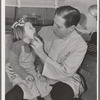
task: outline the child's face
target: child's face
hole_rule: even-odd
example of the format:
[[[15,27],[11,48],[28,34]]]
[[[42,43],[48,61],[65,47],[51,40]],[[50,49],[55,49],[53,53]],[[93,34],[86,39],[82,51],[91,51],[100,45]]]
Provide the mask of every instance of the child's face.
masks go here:
[[[24,26],[25,34],[24,33],[24,38],[27,38],[31,40],[32,39],[34,39],[34,34],[36,33],[36,29],[34,28],[30,22],[26,22]]]

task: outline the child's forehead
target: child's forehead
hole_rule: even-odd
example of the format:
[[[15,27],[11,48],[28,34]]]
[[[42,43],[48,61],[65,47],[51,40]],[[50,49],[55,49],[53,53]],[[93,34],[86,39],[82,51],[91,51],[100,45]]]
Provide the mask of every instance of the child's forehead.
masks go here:
[[[31,22],[27,22],[24,24],[31,25],[33,24]]]
[[[32,23],[30,22],[26,22],[24,26],[32,26]]]

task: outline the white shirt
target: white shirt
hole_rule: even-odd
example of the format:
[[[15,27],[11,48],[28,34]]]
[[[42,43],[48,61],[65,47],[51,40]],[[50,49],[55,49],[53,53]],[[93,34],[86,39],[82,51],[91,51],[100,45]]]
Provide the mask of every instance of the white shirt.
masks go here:
[[[52,29],[51,27],[46,27],[44,28],[39,32],[40,36],[44,39],[45,43],[45,49],[44,47],[46,54],[47,52],[48,56],[45,62],[43,72],[42,74],[47,77],[51,79],[63,82],[71,86],[74,92],[75,97],[79,97],[84,90],[83,84],[84,85],[82,78],[77,74],[77,70],[78,70],[84,58],[85,54],[87,50],[87,45],[86,43],[80,35],[75,31],[69,35],[66,39],[59,39],[55,38],[54,40],[50,39],[52,36],[51,37],[53,31],[52,30],[46,31],[44,30],[47,30],[51,28]],[[49,40],[47,42],[47,37],[45,42],[45,38],[42,37],[41,33],[46,33],[44,37],[49,36],[48,38]],[[54,36],[52,37],[54,38]]]

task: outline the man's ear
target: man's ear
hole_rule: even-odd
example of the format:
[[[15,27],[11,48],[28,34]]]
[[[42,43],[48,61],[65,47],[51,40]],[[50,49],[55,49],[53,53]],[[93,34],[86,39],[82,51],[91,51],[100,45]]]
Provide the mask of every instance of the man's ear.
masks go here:
[[[75,25],[71,25],[73,26],[70,26],[70,32],[73,32],[75,29]]]

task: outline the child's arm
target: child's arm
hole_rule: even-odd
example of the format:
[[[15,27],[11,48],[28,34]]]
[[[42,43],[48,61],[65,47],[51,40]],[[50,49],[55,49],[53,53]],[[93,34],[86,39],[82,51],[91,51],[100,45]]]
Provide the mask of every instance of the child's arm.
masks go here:
[[[44,64],[43,63],[39,57],[37,55],[34,63],[35,63],[35,65],[36,71],[42,74]]]
[[[43,67],[44,65],[40,58],[35,54],[34,56],[34,52],[35,53],[33,50],[33,55],[35,58],[35,62],[34,62],[36,74],[35,78],[36,77],[41,81],[46,81],[46,78],[43,76],[42,75]],[[33,70],[33,72],[34,72],[34,71]]]
[[[20,77],[24,79],[29,75],[27,71],[25,71],[25,69],[19,65],[19,60],[21,49],[21,43],[17,42],[15,42],[15,44],[14,42],[10,51],[9,58],[10,65],[11,67],[14,71],[14,72],[20,76],[22,76]]]

